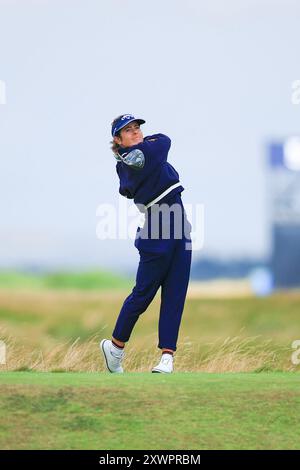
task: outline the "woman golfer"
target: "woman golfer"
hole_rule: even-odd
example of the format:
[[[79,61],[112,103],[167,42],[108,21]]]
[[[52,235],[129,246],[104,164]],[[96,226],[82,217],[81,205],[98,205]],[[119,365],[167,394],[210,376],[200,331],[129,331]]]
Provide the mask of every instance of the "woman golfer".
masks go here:
[[[153,368],[151,372],[166,373],[173,373],[173,356],[176,349],[177,339],[189,281],[191,261],[191,225],[187,219],[181,197],[181,193],[184,189],[180,182],[178,173],[167,160],[171,142],[170,138],[163,134],[155,134],[144,138],[140,126],[146,122],[129,114],[118,116],[113,122],[111,132],[113,137],[112,150],[117,160],[116,168],[120,181],[119,193],[128,198],[133,199],[139,210],[144,214],[145,224],[137,229],[135,245],[139,252],[140,258],[136,276],[136,283],[131,293],[125,300],[119,314],[111,339],[103,339],[100,344],[108,371],[116,373],[123,373],[122,362],[125,354],[124,348],[139,317],[147,308],[155,296],[157,291],[161,286],[161,302],[159,320],[159,338],[158,347],[162,352],[160,363]]]

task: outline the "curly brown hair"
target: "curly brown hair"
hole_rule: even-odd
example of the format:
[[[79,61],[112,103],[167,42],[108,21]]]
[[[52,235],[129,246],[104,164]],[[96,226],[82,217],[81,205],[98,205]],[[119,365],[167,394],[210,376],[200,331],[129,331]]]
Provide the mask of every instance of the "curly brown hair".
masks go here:
[[[120,145],[116,143],[113,139],[110,143],[111,145],[111,149],[114,154],[118,155],[118,151],[120,147]],[[123,115],[119,115],[121,116],[116,117],[111,124],[112,127],[115,123],[115,122],[119,120]],[[120,137],[120,131],[116,133],[115,136]]]

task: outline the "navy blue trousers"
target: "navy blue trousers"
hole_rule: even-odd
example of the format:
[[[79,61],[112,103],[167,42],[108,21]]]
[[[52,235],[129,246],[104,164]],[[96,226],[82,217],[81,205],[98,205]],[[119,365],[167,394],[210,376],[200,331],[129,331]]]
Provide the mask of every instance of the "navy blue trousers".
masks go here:
[[[117,320],[112,336],[116,339],[124,342],[128,341],[135,324],[140,316],[148,307],[161,286],[161,300],[158,330],[159,337],[158,348],[164,348],[176,351],[176,347],[181,320],[184,307],[189,280],[192,254],[190,237],[191,225],[187,219],[180,193],[167,200],[168,207],[176,203],[177,208],[181,208],[181,216],[178,215],[180,211],[177,212],[177,219],[172,210],[166,220],[160,212],[154,225],[151,215],[158,207],[158,203],[147,211],[144,227],[138,227],[135,245],[139,252],[140,258],[136,276],[136,283],[130,295],[125,299]],[[166,224],[170,231],[168,239],[163,234],[163,228]],[[150,229],[154,226],[158,229],[155,239],[152,234]],[[143,238],[146,234],[150,238]],[[181,238],[178,237],[181,229]]]

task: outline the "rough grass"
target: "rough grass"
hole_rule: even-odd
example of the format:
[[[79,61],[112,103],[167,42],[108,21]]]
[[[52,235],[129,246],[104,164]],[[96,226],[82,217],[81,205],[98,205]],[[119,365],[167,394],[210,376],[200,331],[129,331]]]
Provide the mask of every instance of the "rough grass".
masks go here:
[[[300,408],[300,373],[225,374],[181,373],[168,376],[159,374],[135,373],[121,375],[89,373],[67,373],[58,374],[44,373],[8,373],[0,373],[0,448],[5,449],[216,449],[295,449],[299,447],[300,431],[298,420]]]
[[[296,370],[290,361],[291,352],[290,348],[276,346],[269,341],[262,341],[257,337],[249,338],[234,337],[210,344],[199,345],[188,342],[179,342],[178,346],[180,351],[175,357],[174,363],[177,372],[245,372],[252,371],[256,372],[278,370]],[[7,350],[7,364],[0,366],[0,370],[13,370],[18,371],[33,370],[47,372],[47,371],[98,372],[105,371],[104,362],[99,350],[99,337],[95,336],[83,342],[79,338],[73,343],[67,342],[38,349],[33,349],[17,344],[11,339],[6,340]],[[143,348],[132,346],[127,348],[124,363],[125,371],[130,372],[143,372],[148,371],[156,364],[159,356],[153,343],[153,347],[148,346]],[[148,343],[151,343],[151,336]]]
[[[300,366],[291,364],[292,342],[300,337],[299,309],[300,305],[300,293],[279,293],[267,298],[198,298],[195,294],[187,297],[175,359],[175,373],[169,376],[148,373],[158,360],[157,339],[157,326],[160,301],[159,293],[137,324],[126,350],[124,366],[127,373],[120,375],[106,373],[97,343],[104,337],[109,337],[122,304],[131,289],[112,290],[44,289],[2,289],[0,291],[0,339],[6,343],[6,364],[0,365],[0,448],[5,449],[282,449],[295,449],[299,447],[300,429],[297,422],[300,409]]]
[[[75,290],[61,291],[57,290],[25,291],[5,289],[0,289],[0,339],[6,343],[7,355],[6,365],[0,365],[0,370],[77,371],[104,372],[104,365],[99,353],[98,344],[103,337],[110,337],[116,319],[123,302],[130,290],[79,291]],[[291,364],[292,342],[300,337],[299,309],[300,305],[300,295],[279,293],[267,298],[224,298],[211,299],[187,297],[175,359],[175,365],[178,372],[183,371],[230,372],[272,370],[297,370],[298,366]],[[159,355],[157,348],[157,329],[159,306],[159,293],[138,322],[126,350],[125,368],[130,372],[146,372],[156,363]]]
[[[34,274],[11,271],[0,271],[0,284],[1,288],[18,289],[78,289],[85,290],[115,288],[126,288],[130,287],[133,281],[131,278],[113,273],[97,270],[93,271],[81,272],[73,272],[63,271],[48,273]]]

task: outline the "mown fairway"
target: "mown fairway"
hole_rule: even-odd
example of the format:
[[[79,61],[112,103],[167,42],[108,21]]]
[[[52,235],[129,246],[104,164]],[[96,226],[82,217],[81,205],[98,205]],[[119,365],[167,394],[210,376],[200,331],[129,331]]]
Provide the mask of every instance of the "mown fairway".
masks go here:
[[[100,373],[49,373],[25,372],[13,373],[0,373],[0,448],[6,449],[226,449],[298,449],[300,440],[300,429],[298,422],[300,407],[300,375],[293,373],[230,374],[180,373],[168,376],[158,374],[132,373],[117,376]]]

